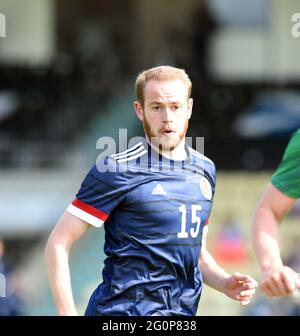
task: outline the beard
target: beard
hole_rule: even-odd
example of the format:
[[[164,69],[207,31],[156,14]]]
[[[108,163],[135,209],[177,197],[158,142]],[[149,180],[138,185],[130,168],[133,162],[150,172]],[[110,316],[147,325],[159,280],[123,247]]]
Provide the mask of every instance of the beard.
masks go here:
[[[184,125],[183,129],[178,132],[173,132],[171,136],[168,136],[163,133],[165,128],[165,127],[160,128],[157,132],[153,131],[150,124],[146,118],[144,115],[143,126],[145,134],[150,142],[153,146],[159,149],[159,152],[172,152],[181,142],[184,139],[188,129],[188,118],[186,121]]]

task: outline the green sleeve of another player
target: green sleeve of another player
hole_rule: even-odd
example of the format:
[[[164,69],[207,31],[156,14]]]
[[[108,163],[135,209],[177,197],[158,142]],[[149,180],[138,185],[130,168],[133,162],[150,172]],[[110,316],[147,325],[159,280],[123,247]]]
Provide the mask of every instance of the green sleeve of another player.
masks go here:
[[[300,130],[298,130],[292,137],[286,149],[281,162],[271,179],[272,184],[281,191],[288,196],[294,198],[300,198]]]

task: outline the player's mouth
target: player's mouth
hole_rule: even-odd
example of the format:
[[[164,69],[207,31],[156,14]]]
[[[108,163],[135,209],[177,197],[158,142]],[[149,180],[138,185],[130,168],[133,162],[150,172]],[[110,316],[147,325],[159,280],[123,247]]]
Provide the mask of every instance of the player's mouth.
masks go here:
[[[164,129],[163,128],[162,133],[166,135],[171,135],[176,133],[171,129]]]

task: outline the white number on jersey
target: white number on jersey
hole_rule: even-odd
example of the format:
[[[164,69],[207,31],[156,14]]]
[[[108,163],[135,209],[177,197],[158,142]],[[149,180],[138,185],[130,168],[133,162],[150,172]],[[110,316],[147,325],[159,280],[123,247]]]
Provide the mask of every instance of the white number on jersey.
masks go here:
[[[191,206],[192,218],[192,224],[196,224],[196,228],[192,227],[189,233],[187,231],[186,224],[186,205],[182,205],[178,208],[181,213],[181,231],[177,233],[178,238],[187,238],[189,234],[190,232],[190,234],[192,238],[196,238],[199,234],[201,222],[201,218],[197,215],[197,211],[201,211],[202,209],[201,205],[193,205]]]

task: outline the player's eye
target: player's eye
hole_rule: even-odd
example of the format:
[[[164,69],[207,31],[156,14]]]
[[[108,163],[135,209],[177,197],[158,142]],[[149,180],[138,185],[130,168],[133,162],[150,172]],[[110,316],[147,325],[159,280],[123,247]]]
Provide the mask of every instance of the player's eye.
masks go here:
[[[176,105],[172,105],[171,107],[173,111],[177,111],[180,110],[181,107],[180,106],[175,104]]]
[[[152,109],[155,111],[160,111],[160,106],[159,105],[155,105],[151,107],[153,108]]]

